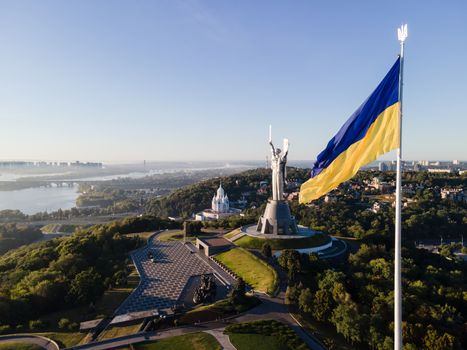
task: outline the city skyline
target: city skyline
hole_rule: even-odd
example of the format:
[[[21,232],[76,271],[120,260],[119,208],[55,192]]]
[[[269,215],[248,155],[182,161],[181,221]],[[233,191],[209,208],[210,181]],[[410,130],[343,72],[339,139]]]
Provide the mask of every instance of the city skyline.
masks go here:
[[[462,98],[467,95],[467,89],[463,83],[467,77],[467,49],[461,40],[467,36],[467,26],[462,15],[466,13],[467,5],[458,0],[440,4],[422,2],[382,4],[364,1],[353,4],[339,3],[296,2],[293,6],[278,2],[240,2],[233,4],[204,1],[118,2],[60,2],[56,1],[24,2],[2,1],[0,5],[0,41],[6,55],[0,56],[0,72],[3,81],[0,85],[0,159],[101,161],[111,163],[150,161],[172,161],[262,160],[269,152],[267,142],[268,125],[273,124],[273,142],[280,146],[283,136],[291,139],[290,159],[312,162],[353,111],[365,100],[393,63],[399,51],[396,29],[401,23],[408,23],[410,36],[407,42],[404,100],[404,160],[467,160],[467,140],[460,134],[467,126]],[[382,160],[395,160],[394,154],[389,152]]]

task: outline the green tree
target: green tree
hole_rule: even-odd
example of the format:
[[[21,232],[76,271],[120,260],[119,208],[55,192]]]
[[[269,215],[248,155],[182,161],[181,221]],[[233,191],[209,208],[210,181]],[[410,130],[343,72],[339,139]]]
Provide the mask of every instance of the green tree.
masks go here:
[[[315,319],[323,322],[328,321],[331,315],[333,309],[335,305],[331,292],[327,290],[323,289],[319,289],[316,293],[313,301],[312,314]]]
[[[303,311],[307,313],[312,312],[312,309],[313,295],[310,289],[308,288],[304,288],[306,289],[302,289],[299,298],[298,302],[299,308]]]
[[[288,285],[286,290],[285,297],[285,303],[288,304],[292,305],[297,304],[300,293],[300,290],[298,285]]]
[[[423,339],[424,346],[428,350],[450,350],[454,349],[455,343],[455,338],[451,335],[447,333],[442,334],[435,329],[434,329],[432,325],[429,325],[426,334]]]
[[[232,290],[230,294],[230,299],[233,304],[239,304],[243,303],[245,299],[246,285],[243,279],[241,277],[237,279],[236,284]]]
[[[61,329],[68,329],[70,325],[70,320],[66,318],[61,318],[63,319],[60,319],[58,323],[58,327]]]
[[[288,261],[287,267],[288,273],[289,284],[293,284],[296,282],[298,273],[300,272],[300,262],[298,259],[290,258]]]
[[[439,254],[447,258],[452,258],[454,257],[453,250],[454,252],[453,246],[449,245],[441,245],[439,249]]]
[[[94,268],[90,268],[77,274],[71,283],[69,294],[69,298],[77,304],[86,304],[93,301],[102,294],[103,290],[103,281],[101,276]]]
[[[272,251],[271,247],[269,243],[264,243],[261,250],[264,257],[268,259],[272,257]]]
[[[342,304],[338,305],[333,311],[330,321],[335,325],[337,332],[341,334],[349,341],[353,344],[362,341],[362,328],[361,330],[362,322],[362,318],[357,311],[357,305],[353,303]]]

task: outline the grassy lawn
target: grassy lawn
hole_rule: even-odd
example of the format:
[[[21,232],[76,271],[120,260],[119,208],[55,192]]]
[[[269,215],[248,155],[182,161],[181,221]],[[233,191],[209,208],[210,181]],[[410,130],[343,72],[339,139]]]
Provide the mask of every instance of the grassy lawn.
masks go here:
[[[161,233],[157,236],[157,240],[161,241],[165,241],[182,240],[184,236],[184,234],[183,230],[169,230],[169,231]],[[189,238],[191,237],[187,237],[187,239]]]
[[[247,322],[229,325],[225,330],[224,333],[229,335],[230,340],[237,350],[304,350],[308,349],[307,345],[300,338],[289,326],[280,322],[273,320],[261,320],[259,321]]]
[[[37,345],[20,342],[6,342],[4,343],[0,343],[0,350],[43,350],[43,348]]]
[[[137,333],[141,325],[141,322],[136,322],[138,323],[128,325],[120,326],[112,326],[108,327],[105,331],[100,334],[99,339],[100,340],[109,339]]]
[[[287,345],[280,343],[276,337],[258,334],[230,334],[229,338],[231,342],[236,348],[238,350],[288,350],[290,349]]]
[[[153,342],[143,343],[138,343],[133,345],[135,350],[221,350],[222,348],[215,338],[211,335],[206,333],[201,332],[197,332],[179,336],[171,337],[159,340]]]
[[[247,296],[242,304],[234,304],[230,302],[229,298],[223,299],[211,304],[197,307],[187,312],[178,319],[179,324],[192,324],[196,322],[204,322],[216,320],[220,318],[224,318],[235,314],[244,312],[260,304],[262,302],[257,297],[245,295]]]
[[[229,298],[219,300],[212,304],[208,305],[202,305],[195,308],[187,312],[187,314],[194,313],[199,311],[208,310],[216,310],[220,312],[230,312],[236,307],[240,308],[237,312],[243,312],[251,308],[260,304],[260,300],[256,297],[252,296],[248,296],[247,294],[245,303],[241,305],[232,305],[229,300]]]
[[[250,236],[246,235],[240,238],[234,242],[236,245],[244,248],[255,249],[261,249],[264,243],[269,243],[273,250],[292,249],[310,248],[322,245],[328,243],[331,238],[325,235],[320,234],[316,234],[316,235],[309,237],[293,239],[264,239]]]
[[[169,230],[169,231],[159,234],[157,238],[160,241],[170,241],[183,240],[184,236],[184,231],[182,230]],[[222,232],[226,230],[206,229],[202,229],[201,233],[197,235],[197,237],[208,237],[222,233]],[[191,236],[187,236],[186,239],[193,242],[196,240],[196,236]]]
[[[124,286],[120,286],[116,287],[111,290],[105,292],[104,296],[96,303],[96,316],[102,315],[103,316],[111,316],[115,310],[128,296],[139,283],[139,276],[134,266],[131,265],[132,270],[128,278],[128,283]]]
[[[240,248],[235,248],[215,256],[215,259],[219,261],[236,273],[236,274],[244,279],[253,289],[271,294],[276,290],[278,283],[278,276],[276,271],[268,264],[244,249]]]
[[[148,231],[150,232],[145,232],[133,233],[127,234],[124,236],[133,237],[139,237],[145,241],[146,241],[150,238],[149,237],[153,235],[155,231]]]
[[[70,347],[79,344],[84,337],[85,337],[85,333],[75,332],[66,332],[60,331],[62,332],[53,332],[37,333],[35,334],[40,335],[51,339],[55,341],[60,347],[61,348],[66,347]]]

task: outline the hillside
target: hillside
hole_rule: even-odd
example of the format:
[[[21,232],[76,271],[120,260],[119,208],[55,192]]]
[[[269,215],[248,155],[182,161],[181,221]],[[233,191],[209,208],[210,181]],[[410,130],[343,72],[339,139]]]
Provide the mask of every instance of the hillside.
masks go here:
[[[269,194],[258,194],[257,191],[260,187],[260,182],[265,180],[270,182],[271,172],[269,169],[259,168],[228,176],[214,178],[181,188],[177,190],[165,197],[152,200],[145,208],[147,214],[163,217],[172,216],[190,217],[192,214],[204,209],[211,207],[211,199],[221,183],[228,195],[231,202],[241,199],[243,193],[250,206],[259,206],[267,200]],[[294,168],[288,168],[288,178],[294,178],[305,179],[310,170]]]
[[[42,232],[36,227],[23,225],[9,224],[0,224],[0,255],[1,255],[12,249],[16,248],[22,245],[31,243],[37,240],[42,236]]]

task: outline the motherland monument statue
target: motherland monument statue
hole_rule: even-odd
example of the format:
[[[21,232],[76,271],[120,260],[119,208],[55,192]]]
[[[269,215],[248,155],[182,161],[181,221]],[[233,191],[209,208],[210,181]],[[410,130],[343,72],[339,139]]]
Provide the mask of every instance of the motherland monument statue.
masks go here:
[[[285,235],[297,233],[298,229],[294,217],[290,215],[290,210],[287,201],[284,200],[284,184],[286,180],[286,167],[289,144],[288,138],[283,140],[283,150],[274,147],[272,140],[272,129],[270,125],[269,134],[269,144],[271,147],[271,162],[272,176],[271,180],[272,186],[272,199],[269,199],[264,213],[259,219],[257,227],[257,231],[266,234],[274,234],[278,235],[283,234]]]
[[[282,151],[278,148],[276,149],[272,142],[271,130],[270,133],[269,143],[271,147],[271,158],[272,180],[272,200],[283,200],[283,190],[284,184],[286,180],[286,166],[287,158],[289,143],[288,139],[283,139],[284,150]]]

